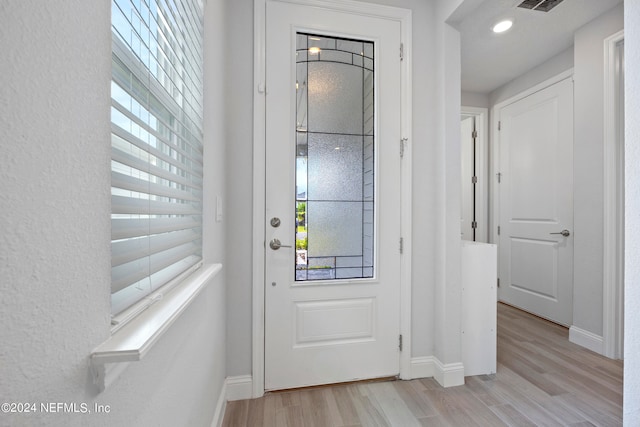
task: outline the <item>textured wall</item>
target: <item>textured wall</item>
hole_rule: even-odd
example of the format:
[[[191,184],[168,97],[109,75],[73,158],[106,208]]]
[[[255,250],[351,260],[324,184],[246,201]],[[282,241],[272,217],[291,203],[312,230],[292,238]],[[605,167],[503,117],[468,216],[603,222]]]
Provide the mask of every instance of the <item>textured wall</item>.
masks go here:
[[[41,413],[0,415],[0,426],[32,425],[63,426],[105,425],[176,426],[204,426],[210,424],[225,373],[225,316],[223,275],[210,285],[141,362],[132,363],[112,387],[99,395],[89,380],[89,353],[109,336],[110,324],[110,99],[109,92],[111,61],[110,2],[77,0],[46,2],[31,0],[5,0],[0,3],[0,99],[0,207],[0,402],[52,403],[87,404],[92,410],[94,402],[110,406],[110,414]],[[223,85],[222,75],[213,75],[213,85]],[[221,170],[216,177],[224,188],[224,176]],[[220,128],[224,122],[221,118],[212,118]]]

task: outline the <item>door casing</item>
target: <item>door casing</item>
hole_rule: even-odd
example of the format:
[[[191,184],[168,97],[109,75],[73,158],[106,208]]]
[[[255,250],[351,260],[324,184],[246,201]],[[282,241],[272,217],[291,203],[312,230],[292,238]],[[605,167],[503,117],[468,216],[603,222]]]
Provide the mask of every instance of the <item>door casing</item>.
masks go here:
[[[403,160],[401,170],[401,236],[403,240],[403,249],[401,263],[400,294],[400,331],[403,337],[403,348],[400,355],[400,377],[408,380],[411,376],[411,180],[412,110],[411,87],[411,44],[412,25],[411,10],[350,0],[345,0],[338,2],[323,0],[254,0],[254,91],[253,124],[254,135],[253,178],[253,191],[252,294],[252,398],[261,397],[264,393],[264,350],[265,328],[264,316],[265,310],[265,280],[266,168],[266,128],[265,117],[266,109],[265,96],[268,89],[266,85],[266,3],[278,1],[328,9],[339,12],[372,16],[400,22],[402,46],[397,47],[404,57],[401,63],[401,135],[398,135],[398,149],[403,149]]]

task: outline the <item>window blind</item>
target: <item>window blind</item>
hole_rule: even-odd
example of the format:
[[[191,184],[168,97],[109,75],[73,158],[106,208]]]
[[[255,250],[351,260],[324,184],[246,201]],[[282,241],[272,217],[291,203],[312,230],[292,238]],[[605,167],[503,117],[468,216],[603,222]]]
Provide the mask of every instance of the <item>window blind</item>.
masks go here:
[[[112,156],[111,160],[112,228],[112,280],[111,291],[112,315],[144,305],[150,295],[163,286],[175,282],[200,266],[202,255],[203,95],[203,5],[201,0],[112,0],[112,73],[111,92]]]

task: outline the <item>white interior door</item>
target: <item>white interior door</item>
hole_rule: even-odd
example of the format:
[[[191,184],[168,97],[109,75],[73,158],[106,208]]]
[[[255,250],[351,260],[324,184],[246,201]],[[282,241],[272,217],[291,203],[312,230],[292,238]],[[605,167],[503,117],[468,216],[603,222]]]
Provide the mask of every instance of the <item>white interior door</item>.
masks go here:
[[[395,21],[270,0],[267,4],[266,82],[266,172],[265,345],[265,389],[273,390],[397,375],[399,371],[400,265],[400,166],[399,141],[401,133],[400,108],[400,23]]]
[[[502,108],[498,112],[501,124],[499,134],[499,162],[500,182],[498,186],[500,206],[499,213],[499,276],[500,280],[499,297],[503,301],[563,325],[572,325],[573,262],[573,128],[573,84],[570,78],[562,81]]]

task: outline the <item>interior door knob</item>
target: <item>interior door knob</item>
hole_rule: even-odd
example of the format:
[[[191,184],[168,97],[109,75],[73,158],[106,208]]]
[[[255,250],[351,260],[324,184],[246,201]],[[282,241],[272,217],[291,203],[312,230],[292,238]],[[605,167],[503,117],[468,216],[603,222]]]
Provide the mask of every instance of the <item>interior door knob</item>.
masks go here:
[[[553,232],[548,234],[560,234],[565,237],[567,237],[571,234],[569,230],[565,229],[560,232]]]

